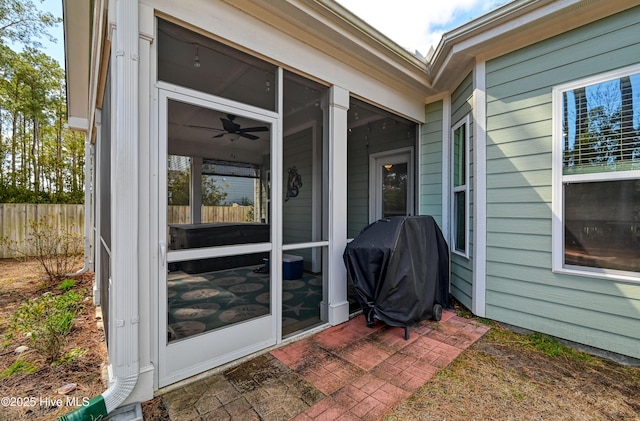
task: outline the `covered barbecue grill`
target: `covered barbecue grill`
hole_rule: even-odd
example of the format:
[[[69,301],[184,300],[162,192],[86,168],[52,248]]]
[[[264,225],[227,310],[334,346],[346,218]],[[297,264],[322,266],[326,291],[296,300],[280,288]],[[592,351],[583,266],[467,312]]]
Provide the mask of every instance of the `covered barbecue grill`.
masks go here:
[[[434,219],[430,216],[401,216],[382,219],[370,224],[347,246],[343,255],[349,279],[353,284],[367,321],[367,325],[372,327],[377,319],[391,326],[405,327],[405,339],[408,339],[408,327],[419,321],[429,319],[440,320],[443,308],[449,305],[448,295],[449,289],[449,255],[447,243]]]

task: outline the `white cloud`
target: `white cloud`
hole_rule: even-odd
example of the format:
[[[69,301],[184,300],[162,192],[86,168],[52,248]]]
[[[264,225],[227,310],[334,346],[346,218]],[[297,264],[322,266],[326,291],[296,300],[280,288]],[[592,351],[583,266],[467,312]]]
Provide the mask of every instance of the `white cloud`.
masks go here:
[[[407,0],[335,0],[339,3],[403,47],[410,51],[418,51],[425,56],[431,46],[436,47],[444,33],[477,17],[507,2],[507,0]]]

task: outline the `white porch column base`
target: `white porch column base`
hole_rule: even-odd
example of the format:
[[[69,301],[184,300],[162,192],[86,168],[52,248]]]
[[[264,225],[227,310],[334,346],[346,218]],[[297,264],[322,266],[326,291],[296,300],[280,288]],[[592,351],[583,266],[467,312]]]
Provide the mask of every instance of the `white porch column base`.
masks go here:
[[[349,320],[349,304],[347,300],[345,302],[334,305],[328,307],[328,320],[331,325],[336,325],[345,322]]]

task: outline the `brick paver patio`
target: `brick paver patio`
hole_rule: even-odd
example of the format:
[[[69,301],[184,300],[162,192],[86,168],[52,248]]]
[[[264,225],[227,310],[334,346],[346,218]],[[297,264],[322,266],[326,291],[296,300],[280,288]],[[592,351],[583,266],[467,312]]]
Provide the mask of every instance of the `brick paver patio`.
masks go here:
[[[316,420],[339,421],[358,420],[379,420],[394,406],[410,396],[426,383],[441,369],[447,366],[464,350],[480,338],[490,328],[475,321],[456,316],[454,312],[444,310],[441,322],[424,321],[410,328],[410,340],[404,340],[404,329],[391,327],[378,322],[373,329],[367,328],[362,315],[347,322],[278,349],[223,372],[164,395],[163,400],[173,421],[210,420],[290,420],[301,421]]]

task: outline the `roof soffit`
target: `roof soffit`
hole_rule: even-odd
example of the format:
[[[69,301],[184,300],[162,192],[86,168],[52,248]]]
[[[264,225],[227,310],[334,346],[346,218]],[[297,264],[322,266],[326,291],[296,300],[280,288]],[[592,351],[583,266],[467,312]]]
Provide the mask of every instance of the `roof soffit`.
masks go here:
[[[63,20],[65,55],[66,80],[67,92],[67,110],[70,121],[85,121],[89,115],[88,103],[89,91],[89,59],[90,47],[89,43],[90,25],[90,2],[83,0],[63,0]]]
[[[388,83],[391,79],[397,84],[402,84],[411,89],[419,89],[426,93],[430,91],[426,63],[401,47],[333,1],[329,0],[290,0],[275,2],[267,0],[222,0],[243,12],[331,56],[344,63],[356,68],[361,72]]]

